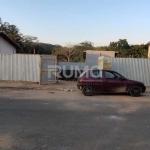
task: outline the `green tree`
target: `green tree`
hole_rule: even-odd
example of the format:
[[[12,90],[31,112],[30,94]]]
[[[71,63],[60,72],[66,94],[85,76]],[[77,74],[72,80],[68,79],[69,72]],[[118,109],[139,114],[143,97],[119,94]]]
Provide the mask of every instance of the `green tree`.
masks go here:
[[[0,31],[3,31],[5,34],[19,45],[20,45],[21,49],[16,51],[19,53],[33,53],[33,49],[32,44],[36,39],[37,41],[37,38],[32,36],[25,36],[22,34],[20,32],[19,28],[17,26],[9,24],[8,22],[2,22],[1,18],[0,21]]]
[[[109,50],[116,51],[119,53],[118,56],[119,57],[129,57],[130,53],[130,46],[127,41],[126,39],[119,39],[119,41],[115,42],[110,42],[109,49]]]
[[[80,43],[76,45],[75,44],[75,49],[77,53],[76,57],[74,59],[75,62],[84,62],[83,56],[83,52],[86,50],[94,50],[94,47],[92,42],[89,41],[85,41]]]
[[[18,44],[21,45],[23,38],[22,39],[22,34],[20,33],[18,28],[14,25],[10,25],[9,23],[5,22],[3,23],[1,19],[0,24],[0,31],[3,31],[6,35],[7,33],[8,38],[9,37]]]
[[[57,55],[58,62],[59,61],[69,62],[74,61],[74,60],[77,55],[77,51],[75,50],[75,46],[71,45],[67,45],[66,47],[62,47],[54,48],[53,54],[56,55]]]
[[[140,45],[131,45],[131,48],[130,57],[135,58],[147,58],[148,50],[148,45],[146,44],[147,45],[142,44]]]
[[[85,41],[80,43],[76,46],[80,47],[80,49],[85,50],[93,50],[94,48],[93,43],[89,41]]]
[[[109,47],[107,46],[97,46],[96,48],[95,46],[95,50],[100,51],[109,51]]]
[[[59,46],[58,45],[54,45],[46,43],[38,43],[34,42],[33,44],[35,45],[34,48],[35,49],[37,54],[47,54],[48,55],[53,54],[53,52],[54,48],[58,48]]]
[[[21,49],[16,51],[18,52],[16,53],[22,53],[35,54],[33,53],[38,54],[52,54],[52,51],[54,47],[59,47],[51,44],[43,43],[39,43],[37,37],[32,36],[28,35],[26,36],[21,33],[20,32],[20,31],[17,26],[9,24],[8,22],[2,22],[1,17],[0,20],[0,31],[2,31],[9,37],[19,45],[20,45]]]

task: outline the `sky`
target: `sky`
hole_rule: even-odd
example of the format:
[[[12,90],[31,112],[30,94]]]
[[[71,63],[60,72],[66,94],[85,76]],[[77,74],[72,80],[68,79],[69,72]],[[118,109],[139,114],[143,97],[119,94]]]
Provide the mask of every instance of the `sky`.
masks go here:
[[[3,22],[8,22],[17,26],[20,30],[23,35],[29,35],[37,37],[40,42],[63,45],[64,46],[68,44],[77,44],[86,41],[90,41],[96,46],[104,46],[109,45],[110,42],[117,41],[120,39],[127,39],[129,44],[145,44],[150,41],[150,1],[146,0],[4,0],[0,0],[0,16]]]

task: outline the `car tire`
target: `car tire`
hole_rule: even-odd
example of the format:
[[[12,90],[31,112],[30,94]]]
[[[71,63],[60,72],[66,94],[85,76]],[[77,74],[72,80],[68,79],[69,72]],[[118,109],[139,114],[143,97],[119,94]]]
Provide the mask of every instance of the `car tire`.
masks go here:
[[[83,94],[86,96],[91,96],[93,93],[93,87],[91,86],[84,86],[82,90]]]
[[[129,91],[129,94],[134,97],[137,97],[141,95],[141,88],[138,86],[132,86]]]

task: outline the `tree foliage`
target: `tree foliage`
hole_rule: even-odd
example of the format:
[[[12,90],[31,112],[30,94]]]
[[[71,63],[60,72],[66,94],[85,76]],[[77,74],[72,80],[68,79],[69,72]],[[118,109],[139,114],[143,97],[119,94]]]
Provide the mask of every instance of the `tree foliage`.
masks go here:
[[[70,45],[66,45],[68,46],[55,48],[55,50],[53,52],[54,55],[58,55],[57,56],[58,61],[62,61],[69,62],[73,61],[78,54],[76,50],[75,51],[75,46]]]
[[[126,39],[119,39],[119,41],[115,42],[110,42],[110,44],[108,48],[109,50],[113,50],[119,52],[118,57],[122,57],[127,58],[131,57],[132,58],[145,58],[147,57],[147,53],[148,49],[147,44],[143,45],[145,44],[139,45],[129,45]]]
[[[86,50],[94,50],[94,47],[92,42],[88,41],[83,41],[85,42],[82,42],[76,45],[74,45],[75,47],[75,49],[77,53],[76,57],[74,59],[75,62],[81,61],[79,62],[84,62],[83,56],[83,52]]]
[[[39,54],[50,54],[57,55],[58,59],[58,61],[64,61],[68,62],[71,61],[78,62],[82,62],[84,61],[83,56],[83,52],[86,50],[106,51],[114,51],[118,52],[118,56],[116,57],[122,57],[127,58],[131,57],[132,58],[147,58],[148,49],[148,45],[147,44],[135,45],[130,45],[127,40],[128,39],[120,39],[117,41],[110,42],[109,46],[100,46],[94,47],[93,43],[89,41],[85,41],[75,45],[69,45],[62,47],[64,46],[58,45],[54,45],[46,43],[40,43],[36,37],[28,35],[24,35],[22,34],[17,26],[10,24],[7,22],[2,22],[1,17],[0,20],[0,31],[1,31],[5,32],[8,36],[9,37],[22,47],[21,49],[17,51],[18,53]]]
[[[19,28],[17,26],[10,24],[7,22],[2,22],[1,17],[0,19],[0,31],[3,31],[5,34],[19,45],[20,45],[21,49],[17,50],[17,53],[20,53],[35,54],[33,53],[38,54],[51,54],[52,52],[53,47],[55,47],[55,45],[42,43],[39,43],[37,37],[32,36],[28,35],[24,35],[21,33],[20,32]]]
[[[105,46],[97,47],[94,49],[98,50],[102,51],[100,50],[114,51],[118,52],[118,53],[117,57],[132,58],[147,58],[148,49],[148,45],[147,44],[135,45],[130,45],[127,40],[128,39],[119,39],[118,41],[114,42],[110,42],[109,46]]]

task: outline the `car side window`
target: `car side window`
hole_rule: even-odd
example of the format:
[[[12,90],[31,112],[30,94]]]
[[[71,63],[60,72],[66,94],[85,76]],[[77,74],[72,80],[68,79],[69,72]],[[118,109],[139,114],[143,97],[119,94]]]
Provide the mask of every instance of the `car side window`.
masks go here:
[[[116,77],[114,74],[108,71],[105,71],[105,78],[108,79],[115,79]]]
[[[102,78],[102,71],[100,70],[93,70],[95,71],[91,71],[89,74],[89,78]]]
[[[118,78],[122,78],[123,77],[119,74],[115,72],[114,71],[114,76],[115,74],[116,78],[120,79]]]
[[[113,72],[105,71],[105,78],[108,79],[119,79],[123,77],[119,74],[115,72]]]

